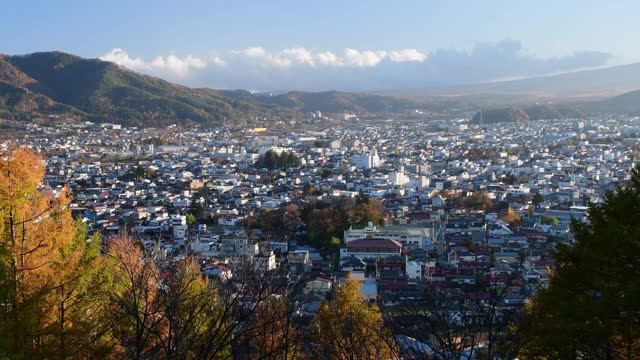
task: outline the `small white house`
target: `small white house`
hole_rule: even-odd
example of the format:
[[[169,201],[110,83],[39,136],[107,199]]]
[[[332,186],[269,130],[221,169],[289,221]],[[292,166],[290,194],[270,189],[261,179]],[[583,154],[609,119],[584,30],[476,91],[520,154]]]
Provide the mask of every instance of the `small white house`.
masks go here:
[[[418,280],[422,278],[422,266],[419,262],[413,261],[408,261],[406,264],[406,274],[409,279],[414,280]]]

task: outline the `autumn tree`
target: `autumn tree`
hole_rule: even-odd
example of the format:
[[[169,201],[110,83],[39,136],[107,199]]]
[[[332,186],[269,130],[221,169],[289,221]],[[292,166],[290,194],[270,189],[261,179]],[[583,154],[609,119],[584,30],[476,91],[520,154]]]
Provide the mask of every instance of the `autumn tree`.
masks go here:
[[[464,207],[468,209],[481,210],[488,210],[493,207],[493,203],[491,199],[485,191],[480,193],[475,193],[470,196],[465,197],[463,201]]]
[[[351,224],[364,225],[368,224],[370,222],[378,226],[384,225],[384,207],[380,201],[371,199],[367,196],[359,196],[356,200],[356,202],[352,217],[349,220]]]
[[[88,244],[84,231],[78,231],[68,208],[70,197],[67,187],[56,193],[43,184],[44,166],[41,158],[30,149],[14,147],[0,152],[0,304],[0,355],[19,358],[67,357],[81,353],[88,356],[92,337],[83,331],[92,329],[90,322],[96,319],[99,313],[88,299],[92,289],[90,285],[99,243]],[[88,312],[95,310],[94,319],[89,319]]]
[[[186,222],[189,227],[190,228],[191,228],[196,224],[196,220],[194,215],[192,213],[188,213],[186,216]]]
[[[341,197],[331,203],[319,202],[311,203],[302,213],[302,219],[309,229],[309,236],[313,245],[323,249],[331,249],[331,238],[336,237],[341,238],[344,231],[352,225],[365,225],[370,222],[379,226],[384,224],[384,207],[380,201],[364,196],[360,196],[356,198]]]
[[[260,213],[258,219],[258,224],[260,228],[266,231],[270,232],[279,237],[284,236],[287,231],[286,226],[284,222],[285,209],[263,209]]]
[[[257,359],[293,360],[302,358],[303,332],[303,323],[295,317],[295,310],[299,307],[292,303],[285,297],[279,297],[273,296],[259,304],[250,321],[251,325],[250,330],[246,334],[251,351],[249,354],[249,359]]]
[[[110,346],[108,339],[105,335],[109,331],[107,318],[111,315],[105,311],[106,305],[106,299],[101,296],[103,288],[108,283],[105,278],[104,258],[100,256],[101,243],[99,234],[87,238],[87,226],[78,220],[75,228],[75,232],[72,242],[61,250],[62,260],[56,270],[60,282],[58,286],[49,296],[55,300],[58,310],[55,314],[55,318],[50,327],[51,332],[57,333],[58,340],[56,346],[51,347],[49,351],[58,354],[61,358],[72,357],[96,357],[107,352]]]
[[[141,248],[130,239],[120,235],[119,239],[111,240],[107,254],[113,280],[105,295],[109,297],[109,309],[112,315],[112,333],[116,340],[115,355],[122,358],[139,359],[151,358],[151,355],[158,351],[161,345],[158,339],[157,331],[165,319],[159,300],[160,291],[158,286],[161,281],[160,272],[155,263],[144,256]]]
[[[501,218],[511,226],[518,226],[522,223],[522,218],[510,207],[509,207],[506,214]]]
[[[273,233],[277,236],[287,240],[291,238],[299,225],[302,225],[301,216],[301,211],[299,206],[294,204],[290,204],[283,208],[270,210],[264,209],[259,216],[259,224],[262,229]]]
[[[232,332],[216,331],[229,326],[230,321],[224,314],[225,308],[216,287],[204,278],[194,258],[184,258],[177,262],[171,274],[164,278],[160,291],[158,306],[162,308],[164,319],[153,331],[158,338],[161,348],[159,352],[164,359],[187,359],[204,358],[208,356],[221,358],[230,355]],[[217,340],[218,347],[209,346],[212,340]]]
[[[345,284],[336,289],[334,298],[330,301],[323,301],[316,319],[318,354],[321,358],[332,359],[390,359],[395,355],[392,350],[390,333],[384,327],[382,316],[377,306],[365,304],[360,295],[360,283],[348,279]]]
[[[283,225],[287,230],[290,234],[294,232],[299,225],[301,225],[301,211],[299,206],[294,204],[289,204],[286,208],[284,213],[282,216]]]

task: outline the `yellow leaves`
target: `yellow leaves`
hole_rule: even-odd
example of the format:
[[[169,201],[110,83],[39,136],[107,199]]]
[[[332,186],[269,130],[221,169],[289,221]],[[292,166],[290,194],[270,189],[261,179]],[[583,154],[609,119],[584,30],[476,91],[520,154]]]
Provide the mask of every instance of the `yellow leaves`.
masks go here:
[[[390,335],[384,328],[380,311],[377,306],[365,304],[360,296],[360,283],[348,279],[345,284],[336,288],[335,297],[331,303],[326,301],[322,303],[317,319],[319,330],[319,342],[323,348],[331,353],[332,358],[341,359],[350,359],[356,354],[358,359],[371,359],[390,358],[392,351],[390,347]]]
[[[360,306],[354,306],[363,301],[359,297],[360,288],[360,284],[356,281],[348,280],[344,285],[340,286],[336,289],[335,307],[338,314],[343,314],[351,309],[352,307],[357,308],[363,308]]]
[[[30,149],[14,147],[0,152],[0,265],[9,276],[0,284],[0,289],[6,289],[1,299],[11,305],[0,309],[1,316],[12,320],[11,326],[2,329],[11,335],[12,345],[19,350],[19,356],[43,357],[59,348],[63,348],[63,334],[68,332],[67,326],[80,323],[80,319],[69,320],[67,309],[69,303],[75,303],[82,292],[79,281],[83,274],[81,263],[85,247],[83,243],[74,244],[75,223],[68,208],[71,196],[67,187],[57,194],[43,185],[44,166],[41,158]],[[77,311],[84,317],[87,311]]]
[[[41,183],[44,176],[44,166],[40,157],[32,151],[26,148],[16,148],[14,147],[0,152],[0,206],[17,205],[28,201],[37,192],[37,188]]]
[[[511,224],[517,223],[521,221],[521,218],[510,206],[507,211],[507,214],[504,215],[502,219],[508,223]]]
[[[3,213],[0,237],[0,243],[11,256],[3,260],[11,263],[18,283],[15,296],[29,296],[40,291],[41,286],[56,286],[58,277],[55,273],[63,261],[61,257],[66,246],[71,240],[75,226],[67,207],[70,200],[67,187],[57,197],[52,191],[40,189],[44,175],[44,167],[41,158],[29,149],[23,148],[15,148],[0,153],[0,208]]]

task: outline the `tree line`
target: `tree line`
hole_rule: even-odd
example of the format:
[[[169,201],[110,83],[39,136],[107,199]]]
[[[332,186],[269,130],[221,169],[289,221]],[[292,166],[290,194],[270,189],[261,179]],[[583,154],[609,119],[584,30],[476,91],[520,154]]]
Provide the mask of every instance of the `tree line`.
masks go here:
[[[361,226],[366,225],[370,222],[374,225],[379,226],[383,225],[385,220],[384,207],[379,200],[372,199],[365,195],[360,195],[354,198],[342,197],[328,201],[314,200],[303,205],[291,204],[281,208],[261,211],[256,217],[249,217],[243,220],[243,226],[250,228],[259,228],[278,238],[287,240],[291,239],[296,231],[303,227],[307,232],[309,237],[305,241],[324,252],[334,252],[340,245],[343,234],[351,225]]]
[[[258,168],[265,168],[271,170],[279,169],[284,170],[291,168],[300,166],[301,162],[300,158],[294,153],[285,151],[279,154],[277,152],[272,150],[268,150],[265,154],[259,156],[254,165]]]

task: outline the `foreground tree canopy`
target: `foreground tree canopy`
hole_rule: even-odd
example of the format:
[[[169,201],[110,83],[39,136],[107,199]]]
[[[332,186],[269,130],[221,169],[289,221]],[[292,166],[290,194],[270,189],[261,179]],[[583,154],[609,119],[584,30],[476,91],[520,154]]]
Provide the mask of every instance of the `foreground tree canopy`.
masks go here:
[[[540,292],[529,308],[529,326],[525,337],[527,341],[523,354],[526,358],[539,359],[571,359],[578,358],[599,359],[636,358],[640,351],[640,172],[635,168],[629,185],[607,195],[602,207],[591,206],[588,223],[574,221],[572,226],[576,237],[576,247],[560,246],[557,255],[557,270],[548,288]]]
[[[68,189],[64,188],[58,193],[40,189],[44,173],[44,166],[41,159],[31,151],[21,148],[3,151],[0,156],[0,305],[0,355],[16,358],[40,358],[58,354],[62,357],[77,355],[92,347],[100,347],[100,343],[91,341],[89,334],[95,330],[91,317],[96,318],[99,314],[89,315],[89,309],[85,306],[95,295],[92,284],[96,279],[98,266],[99,242],[86,241],[85,227],[76,226],[67,207],[70,199]]]
[[[381,313],[377,306],[364,304],[360,294],[361,285],[357,281],[347,280],[345,284],[338,287],[335,293],[335,297],[332,302],[326,301],[321,305],[317,320],[318,338],[319,347],[317,350],[320,358],[333,359],[391,359],[393,354],[390,340],[392,335],[384,327]]]

